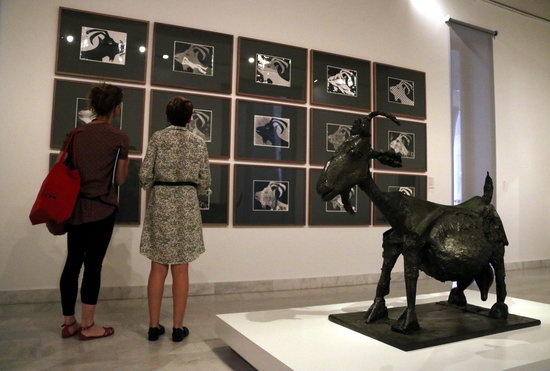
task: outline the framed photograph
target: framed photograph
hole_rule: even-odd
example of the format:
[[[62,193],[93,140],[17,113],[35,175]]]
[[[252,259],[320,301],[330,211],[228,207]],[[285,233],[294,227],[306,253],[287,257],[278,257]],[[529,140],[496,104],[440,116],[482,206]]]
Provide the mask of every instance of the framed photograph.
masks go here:
[[[365,60],[312,50],[310,51],[311,61],[311,76],[310,80],[311,88],[311,104],[332,107],[345,108],[362,111],[370,111],[371,107],[371,61]]]
[[[280,226],[305,225],[305,169],[301,168],[241,165],[234,165],[234,225],[276,225]]]
[[[249,160],[305,164],[306,127],[306,108],[275,103],[241,100],[237,100],[235,142],[235,158]]]
[[[164,129],[167,125],[165,112],[168,101],[175,96],[182,96],[192,101],[194,106],[194,112],[191,121],[188,125],[189,130],[196,134],[205,140],[208,150],[210,158],[226,159],[229,158],[230,144],[231,106],[231,99],[205,95],[191,94],[180,92],[152,90],[150,102],[150,120],[149,139],[155,131]]]
[[[340,195],[327,202],[323,201],[316,191],[316,187],[317,181],[322,171],[321,169],[309,169],[309,225],[321,225],[325,226],[336,225],[342,226],[343,225],[349,226],[358,225],[371,225],[371,202],[368,196],[356,186],[352,188],[349,195],[352,206],[356,213],[352,215],[346,212]]]
[[[401,192],[407,195],[418,198],[423,200],[427,200],[427,177],[424,175],[409,175],[401,174],[379,173],[374,173],[374,181],[383,192]],[[388,224],[385,218],[374,204],[374,215],[373,219],[375,225],[386,225]]]
[[[59,31],[57,45],[56,73],[64,75],[81,76],[131,82],[144,84],[146,71],[148,36],[148,22],[140,20],[119,17],[65,8],[61,7],[59,13]]]
[[[397,125],[389,119],[375,118],[374,123],[373,147],[377,150],[392,150],[402,155],[402,168],[395,168],[381,164],[379,161],[374,161],[374,169],[390,169],[394,171],[410,171],[425,172],[427,169],[426,128],[426,124],[422,123],[400,120],[401,126]]]
[[[231,94],[232,87],[233,35],[159,23],[154,23],[153,64],[151,74],[151,81],[152,85],[158,85]]]
[[[305,103],[307,95],[307,49],[248,38],[238,37],[238,61],[237,94],[257,97],[261,97],[294,102]]]
[[[116,186],[117,190],[119,205],[116,218],[116,224],[140,225],[141,219],[141,193],[139,185],[139,171],[141,167],[141,159],[129,158],[129,163],[128,176],[125,182],[122,186]],[[49,170],[53,167],[58,157],[59,153],[50,153],[49,158]]]
[[[90,110],[89,105],[88,94],[93,85],[91,82],[81,82],[70,80],[54,79],[54,97],[53,106],[50,144],[51,148],[60,149],[65,139],[68,132],[73,129],[90,123],[95,118],[95,114]],[[143,146],[143,125],[144,109],[145,89],[120,86],[123,90],[124,94],[120,115],[113,119],[112,125],[127,133],[129,137],[129,152],[133,154],[141,154]]]
[[[378,63],[374,63],[375,97],[374,102],[374,106],[375,110],[384,111],[400,116],[425,120],[426,118],[426,77],[424,72]]]
[[[310,109],[310,164],[323,166],[335,153],[337,149],[344,141],[350,137],[350,132],[355,120],[362,118],[365,115],[335,111],[316,109]]]
[[[212,182],[210,187],[212,191],[210,195],[199,195],[199,205],[201,212],[203,224],[206,226],[223,225],[228,225],[229,183],[229,164],[214,163],[210,163],[210,169]]]

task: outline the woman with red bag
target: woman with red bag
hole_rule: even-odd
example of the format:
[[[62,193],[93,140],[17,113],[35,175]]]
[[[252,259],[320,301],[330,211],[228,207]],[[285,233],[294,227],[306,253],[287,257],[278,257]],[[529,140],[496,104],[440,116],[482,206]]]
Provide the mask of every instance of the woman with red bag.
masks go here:
[[[128,152],[129,142],[127,134],[111,125],[113,118],[120,114],[123,95],[122,88],[108,84],[98,84],[92,88],[89,94],[90,108],[95,115],[95,120],[68,133],[66,141],[75,133],[74,140],[67,156],[76,155],[76,167],[80,173],[81,179],[80,192],[72,216],[67,223],[67,239],[68,253],[60,281],[61,302],[64,319],[61,334],[64,339],[79,333],[80,340],[89,340],[109,336],[114,333],[114,328],[98,326],[93,322],[100,286],[102,264],[113,231],[118,203],[116,191],[112,182],[113,176],[117,185],[123,184],[128,174]],[[83,264],[84,270],[80,292],[82,305],[81,323],[76,322],[75,307],[78,290],[78,279]]]

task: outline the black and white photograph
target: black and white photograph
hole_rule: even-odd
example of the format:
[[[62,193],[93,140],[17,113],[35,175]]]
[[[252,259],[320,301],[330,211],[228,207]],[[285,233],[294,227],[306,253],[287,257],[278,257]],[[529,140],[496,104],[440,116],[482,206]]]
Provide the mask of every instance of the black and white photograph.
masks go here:
[[[305,225],[305,168],[245,165],[234,165],[234,225]]]
[[[237,99],[235,138],[234,144],[235,152],[235,158],[239,160],[282,162],[298,164],[304,164],[306,160],[306,138],[307,112],[305,107],[286,105],[281,104]]]
[[[327,65],[327,93],[345,95],[343,96],[357,97],[358,93],[358,88],[357,84],[358,80],[358,75],[357,71],[350,69],[343,68]]]
[[[153,63],[151,71],[151,85],[189,89],[226,94],[231,94],[232,88],[233,64],[233,35],[204,30],[161,23],[154,23],[153,38]]]
[[[395,171],[401,171],[424,172],[427,170],[427,147],[426,129],[427,123],[399,120],[401,125],[397,125],[391,120],[384,118],[375,118],[373,128],[373,146],[376,150],[383,151],[392,151],[401,155],[402,167],[396,168],[381,164],[379,161],[374,161],[374,168]]]
[[[202,138],[205,142],[210,143],[212,140],[212,128],[211,124],[213,120],[213,110],[197,109],[199,108],[193,110],[191,120],[188,124],[188,129],[193,133],[197,135]]]
[[[253,210],[256,211],[281,212],[288,212],[290,207],[289,202],[290,183],[288,181],[268,180],[254,180],[253,181]]]
[[[238,37],[238,48],[237,91],[238,95],[257,97],[301,103],[305,103],[307,96],[307,49],[293,46],[242,37]]]
[[[231,98],[220,97],[205,95],[184,93],[177,91],[152,90],[150,97],[150,110],[149,139],[154,132],[166,128],[168,124],[166,120],[166,105],[171,98],[175,96],[182,96],[193,103],[194,109],[191,121],[187,124],[187,129],[202,138],[206,143],[208,149],[209,157],[213,159],[229,159],[230,145]]]
[[[388,102],[393,103],[406,105],[413,106],[415,105],[415,98],[414,81],[407,80],[388,77],[388,87],[387,85],[388,93]]]
[[[414,186],[388,186],[386,191],[389,192],[399,192],[409,196],[414,197],[416,196],[416,187]]]
[[[321,109],[310,109],[310,164],[322,166],[333,156],[337,148],[346,140],[351,136],[351,128],[355,120],[360,119],[363,115],[355,113],[351,113]]]
[[[264,146],[282,148],[290,148],[290,143],[291,121],[287,118],[258,115],[254,115],[254,146]]]
[[[56,74],[127,82],[144,84],[147,70],[148,36],[149,22],[141,20],[78,10],[61,7],[59,11],[59,22],[57,43]]]
[[[84,60],[121,65],[125,65],[126,59],[126,45],[127,33],[116,31],[83,26],[81,30],[80,41],[80,59]]]
[[[351,131],[352,125],[348,125],[333,123],[326,123],[326,130],[325,128],[326,136],[326,151],[330,153],[331,152],[335,152],[341,145],[341,144],[351,136]]]
[[[325,201],[317,194],[316,187],[317,182],[322,170],[311,168],[309,172],[309,225],[314,226],[331,226],[359,225],[363,226],[371,224],[371,202],[368,196],[356,186],[350,189],[349,195],[350,205],[356,213],[352,215],[345,210],[341,195],[338,195],[329,201]]]
[[[54,99],[53,104],[50,146],[55,149],[59,149],[64,141],[67,133],[73,129],[88,124],[95,118],[95,114],[90,110],[89,105],[88,94],[93,85],[92,82],[58,79],[54,79]],[[121,109],[120,114],[113,118],[112,126],[120,129],[127,133],[129,137],[129,152],[132,154],[141,154],[143,145],[143,130],[145,89],[137,88],[132,88],[123,86],[124,99],[121,105]]]
[[[76,97],[76,102],[74,126],[75,128],[89,123],[95,119],[97,115],[92,111],[89,107],[90,102],[88,98],[84,97]]]
[[[326,208],[325,206],[325,211],[330,213],[333,212],[341,212],[345,213],[346,212],[344,203],[341,195],[337,195],[336,197],[329,201],[325,202]],[[348,198],[351,206],[354,211],[357,212],[357,186],[353,186],[355,187],[351,188],[348,194]]]
[[[197,44],[180,41],[174,41],[173,64],[173,70],[176,72],[180,72],[194,74],[204,76],[214,76],[214,53],[215,49],[214,46]]]
[[[256,54],[256,82],[258,83],[281,86],[287,87],[291,87],[291,69],[292,63],[291,59],[282,57],[273,56],[262,54]]]
[[[210,194],[205,194],[207,195],[202,194],[200,195],[198,195],[199,205],[199,209],[202,211],[209,211],[210,209]]]
[[[389,148],[393,150],[396,153],[400,154],[402,159],[415,159],[416,147],[415,137],[415,133],[410,132],[396,131],[388,130],[388,139],[387,143]]]
[[[370,111],[371,105],[371,61],[314,50],[313,49],[310,53],[310,66],[311,104],[316,105],[347,109],[358,111]]]
[[[420,71],[378,63],[374,63],[374,110],[389,112],[399,117],[405,117],[424,120],[426,117],[426,74]]]
[[[427,176],[423,175],[413,175],[393,173],[374,173],[374,181],[382,192],[400,192],[406,195],[423,200],[427,200]],[[375,225],[386,225],[388,224],[385,218],[375,206],[374,208],[374,216],[373,220]]]
[[[211,192],[207,195],[199,195],[199,207],[201,211],[202,222],[206,226],[226,226],[229,222],[228,216],[229,194],[229,164],[214,163],[210,162],[211,182]]]

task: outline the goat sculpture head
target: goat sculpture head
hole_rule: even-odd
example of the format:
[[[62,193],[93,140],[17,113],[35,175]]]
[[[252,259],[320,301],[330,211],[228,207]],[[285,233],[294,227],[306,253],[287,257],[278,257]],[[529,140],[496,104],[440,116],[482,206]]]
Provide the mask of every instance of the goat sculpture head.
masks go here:
[[[338,195],[340,195],[347,211],[353,214],[353,209],[349,203],[349,192],[352,187],[361,183],[370,176],[369,163],[370,159],[375,159],[388,166],[401,167],[401,156],[392,150],[388,151],[377,151],[372,148],[371,141],[370,127],[372,118],[379,115],[387,117],[399,125],[401,125],[393,115],[383,112],[375,111],[361,119],[356,120],[351,130],[351,135],[337,150],[335,154],[326,164],[317,182],[317,193],[321,196],[324,201],[329,201]]]

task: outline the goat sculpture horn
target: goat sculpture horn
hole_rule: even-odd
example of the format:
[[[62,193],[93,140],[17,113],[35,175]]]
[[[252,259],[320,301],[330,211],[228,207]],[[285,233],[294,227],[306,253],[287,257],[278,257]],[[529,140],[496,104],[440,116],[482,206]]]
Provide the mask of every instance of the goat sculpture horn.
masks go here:
[[[383,116],[389,119],[398,125],[401,125],[395,116],[389,113],[381,111],[373,111],[363,118],[361,119],[357,119],[351,131],[351,135],[359,135],[362,137],[370,137],[370,123],[372,119],[377,116]]]

